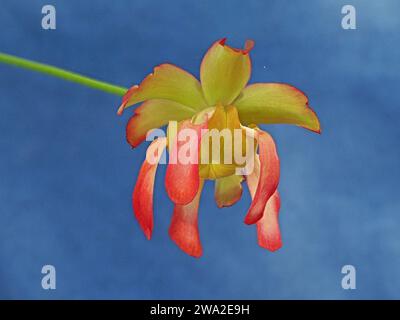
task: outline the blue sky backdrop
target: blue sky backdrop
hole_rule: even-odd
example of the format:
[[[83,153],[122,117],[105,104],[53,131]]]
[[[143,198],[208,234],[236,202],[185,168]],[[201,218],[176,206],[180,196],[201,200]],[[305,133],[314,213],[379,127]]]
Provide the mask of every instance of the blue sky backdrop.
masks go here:
[[[132,214],[131,192],[145,154],[145,146],[132,150],[125,140],[125,128],[130,112],[119,118],[115,113],[121,98],[61,80],[0,64],[0,298],[53,299],[57,298],[218,299],[400,298],[400,251],[399,142],[400,2],[396,0],[368,1],[258,1],[185,0],[47,1],[0,0],[0,51],[52,64],[124,86],[136,84],[158,64],[165,62],[174,63],[198,76],[201,58],[213,41],[228,36],[228,44],[239,47],[249,38],[257,43],[251,54],[253,65],[252,82],[288,82],[306,92],[322,123],[322,136],[291,126],[264,126],[276,139],[281,161],[280,189],[282,201],[280,217],[284,248],[272,254],[257,245],[255,227],[244,225],[243,219],[251,200],[246,190],[241,202],[230,208],[218,210],[213,199],[213,184],[207,183],[201,200],[199,222],[204,254],[199,261],[178,250],[167,235],[173,207],[164,190],[165,165],[159,168],[155,188],[155,227],[152,241],[146,240]],[[46,31],[41,28],[41,6],[51,3],[57,9],[57,30]],[[46,264],[55,265],[57,272],[57,290],[46,291],[41,288],[41,267]],[[357,30],[341,29],[341,7],[346,4],[355,5],[357,12]],[[357,272],[357,290],[341,289],[341,267],[347,264],[355,265]]]

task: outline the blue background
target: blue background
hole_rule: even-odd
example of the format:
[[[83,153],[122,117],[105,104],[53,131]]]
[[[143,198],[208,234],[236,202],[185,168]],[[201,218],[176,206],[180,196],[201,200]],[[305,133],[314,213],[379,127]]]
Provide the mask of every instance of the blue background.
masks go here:
[[[240,47],[248,37],[254,40],[252,82],[278,81],[291,83],[306,92],[322,123],[323,132],[321,136],[293,126],[264,126],[275,136],[281,161],[281,224],[284,246],[279,252],[271,253],[257,246],[255,228],[244,225],[243,218],[251,200],[246,190],[241,202],[230,208],[218,210],[213,199],[213,185],[208,181],[202,197],[199,222],[204,255],[198,260],[184,254],[170,240],[167,232],[173,208],[165,193],[163,181],[165,166],[158,171],[155,190],[155,229],[152,241],[146,240],[132,214],[131,192],[147,146],[132,150],[125,141],[125,125],[130,115],[115,116],[121,98],[61,80],[0,64],[0,298],[64,298],[203,299],[207,298],[308,299],[400,298],[399,143],[400,1],[258,1],[178,0],[122,1],[44,1],[0,0],[0,50],[9,53],[59,66],[123,86],[135,85],[159,63],[174,63],[198,76],[201,57],[212,42],[227,35],[229,45]],[[41,7],[49,3],[55,5],[57,12],[57,30],[47,31],[41,29]],[[357,30],[342,30],[341,25],[341,7],[349,2],[357,8]],[[46,264],[55,265],[57,272],[57,289],[46,291],[41,288],[41,267]],[[348,263],[357,268],[357,290],[341,289],[341,267]]]

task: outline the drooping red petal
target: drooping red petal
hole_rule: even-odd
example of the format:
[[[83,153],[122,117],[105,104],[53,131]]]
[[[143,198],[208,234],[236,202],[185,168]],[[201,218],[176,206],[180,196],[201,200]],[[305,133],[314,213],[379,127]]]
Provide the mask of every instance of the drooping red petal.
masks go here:
[[[169,230],[169,234],[171,238],[181,250],[190,255],[197,258],[202,255],[202,246],[200,240],[198,225],[198,210],[201,193],[203,185],[203,181],[201,181],[198,191],[192,202],[186,205],[175,205],[173,216]]]
[[[260,174],[254,198],[245,218],[245,224],[253,224],[260,220],[263,214],[267,202],[277,188],[279,182],[280,170],[279,160],[273,138],[268,133],[261,130],[257,130],[257,135],[256,135],[259,145]]]
[[[279,192],[276,190],[275,192],[268,201],[262,217],[257,223],[257,230],[258,242],[261,247],[265,248],[270,251],[276,251],[282,247],[282,243],[278,217],[280,208],[280,199]]]
[[[257,222],[257,230],[258,242],[260,246],[267,249],[267,250],[274,251],[278,250],[282,245],[278,218],[280,206],[280,197],[277,189],[268,201],[264,210],[262,218]],[[250,175],[246,176],[246,180],[252,199],[253,199],[255,195],[260,173],[260,163],[259,158],[260,157],[256,156],[254,167],[254,171]]]
[[[132,196],[132,202],[135,215],[148,240],[151,238],[153,227],[153,198],[154,180],[159,160],[166,146],[166,138],[158,138],[151,143],[147,151],[146,159],[144,161],[140,170],[138,178]]]
[[[190,203],[196,195],[199,188],[200,179],[199,174],[199,155],[201,136],[201,129],[207,128],[207,122],[198,125],[194,124],[189,120],[185,120],[180,126],[174,142],[170,149],[170,159],[166,173],[165,184],[167,192],[171,200],[176,204],[184,205]],[[192,129],[196,134],[195,139],[180,141],[180,133],[186,129]],[[189,146],[192,153],[190,158],[193,159],[187,163],[182,163],[181,151]]]

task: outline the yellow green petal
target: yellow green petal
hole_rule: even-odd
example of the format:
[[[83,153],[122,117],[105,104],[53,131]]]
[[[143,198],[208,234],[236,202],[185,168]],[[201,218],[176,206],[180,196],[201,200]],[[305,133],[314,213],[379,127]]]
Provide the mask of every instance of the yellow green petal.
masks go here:
[[[128,107],[140,102],[151,99],[167,99],[182,104],[191,108],[194,110],[201,110],[207,106],[202,91],[200,83],[194,76],[180,68],[170,64],[163,64],[154,68],[154,72],[150,74],[143,80],[139,86],[134,86],[130,88],[123,98],[123,101],[118,111],[119,115]]]
[[[243,177],[240,175],[232,175],[230,176],[216,179],[215,186],[215,199],[217,204],[220,208],[233,205],[239,200],[242,194],[242,189],[241,182],[243,181]]]
[[[229,105],[238,96],[249,80],[251,72],[251,63],[249,53],[255,43],[252,41],[247,41],[244,50],[232,48],[224,44],[226,39],[215,42],[207,52],[204,57],[201,64],[200,73],[201,84],[206,100],[210,106],[218,104]]]
[[[292,124],[300,126],[315,132],[320,133],[321,129],[319,120],[316,114],[308,105],[308,98],[304,93],[291,85],[278,83],[259,83],[247,86],[233,104],[238,110],[241,123],[245,125],[252,124]]]
[[[193,110],[181,104],[168,100],[154,99],[152,100],[148,100],[135,109],[135,112],[128,122],[126,129],[126,136],[128,141],[131,146],[135,147],[141,143],[146,137],[147,132],[152,129],[158,128],[167,124],[168,122],[173,120],[178,121],[191,118],[195,114]]]

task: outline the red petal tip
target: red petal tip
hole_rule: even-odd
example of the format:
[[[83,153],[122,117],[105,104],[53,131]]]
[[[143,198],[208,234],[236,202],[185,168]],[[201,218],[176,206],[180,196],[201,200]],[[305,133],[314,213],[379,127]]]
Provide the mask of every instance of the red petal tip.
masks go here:
[[[198,198],[193,202],[195,203],[194,207],[190,204],[185,206],[177,205],[175,207],[174,212],[169,230],[169,236],[178,247],[187,254],[193,257],[198,258],[202,257],[202,246],[200,241],[197,217],[198,213]]]
[[[262,218],[254,219],[253,217],[249,217],[247,214],[244,221],[245,224],[250,225],[254,224],[260,219]]]
[[[247,54],[254,48],[255,42],[252,40],[246,40],[245,44],[245,48],[242,51],[243,54]]]
[[[152,230],[148,228],[144,229],[143,230],[143,231],[147,239],[147,240],[151,240],[152,234]]]
[[[227,45],[226,44],[227,39],[226,37],[218,41],[219,44],[223,46],[227,46],[230,49],[238,53],[242,53],[243,55],[247,54],[253,49],[255,42],[252,40],[246,40],[245,44],[244,49],[240,49],[231,47]]]
[[[262,218],[257,224],[257,228],[258,242],[261,247],[273,252],[276,251],[282,247],[282,242],[280,229],[279,224],[280,196],[277,190],[267,204]]]
[[[133,86],[127,90],[127,91],[124,95],[122,99],[122,102],[117,111],[117,115],[122,115],[125,108],[130,98],[133,93],[138,87],[138,85],[135,85]]]
[[[182,206],[183,205],[175,205],[171,223],[169,230],[169,236],[179,248],[192,257],[199,258],[202,254],[202,247],[200,239],[198,223],[198,213],[199,203],[203,185],[203,180],[196,195],[196,196],[190,204]]]
[[[122,103],[119,107],[117,111],[117,115],[120,116],[122,115],[126,104],[124,103]]]
[[[273,252],[278,251],[283,246],[282,242],[278,242],[274,244],[265,244],[259,243],[260,247],[261,247],[268,250],[268,251]]]
[[[226,38],[222,38],[219,42],[220,45],[224,46],[226,42],[227,38],[225,37]]]

